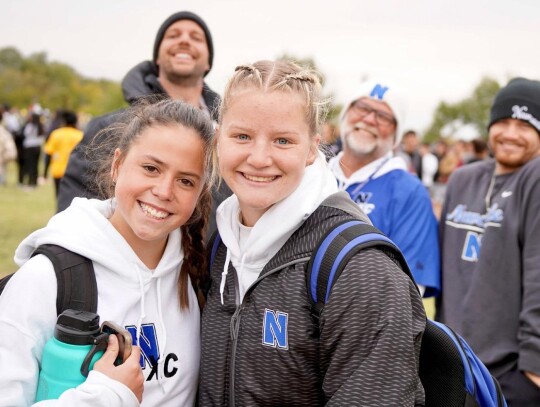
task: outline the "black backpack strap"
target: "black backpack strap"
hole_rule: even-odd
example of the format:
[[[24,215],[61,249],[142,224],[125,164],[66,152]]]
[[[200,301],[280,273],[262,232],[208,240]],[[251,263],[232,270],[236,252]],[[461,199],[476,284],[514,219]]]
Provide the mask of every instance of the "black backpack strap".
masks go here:
[[[329,298],[333,285],[342,272],[349,259],[362,249],[377,247],[392,253],[392,257],[398,261],[405,272],[413,279],[409,269],[401,252],[393,242],[375,227],[362,221],[356,220],[348,220],[335,224],[321,239],[314,250],[307,266],[307,287],[309,299],[312,304],[312,314],[318,323],[325,304]]]
[[[15,273],[11,273],[0,279],[0,294],[2,293],[4,289],[8,282],[14,274]]]
[[[49,244],[39,246],[33,253],[32,256],[39,254],[45,255],[52,262],[57,278],[57,285],[58,289],[56,306],[58,316],[66,309],[73,309],[97,313],[97,285],[92,261],[85,257],[68,250],[60,246]]]

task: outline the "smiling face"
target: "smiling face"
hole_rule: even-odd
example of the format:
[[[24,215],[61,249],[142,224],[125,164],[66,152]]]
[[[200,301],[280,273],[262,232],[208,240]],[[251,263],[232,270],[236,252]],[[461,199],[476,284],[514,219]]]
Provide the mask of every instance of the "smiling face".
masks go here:
[[[393,149],[394,139],[396,128],[395,123],[385,123],[376,117],[377,111],[381,115],[390,118],[394,117],[393,113],[389,106],[384,102],[375,100],[368,98],[362,98],[350,106],[341,124],[341,132],[344,144],[344,154],[349,154],[363,159],[368,162],[373,161],[383,156]]]
[[[248,226],[253,226],[257,221],[271,206],[289,196],[299,185],[304,175],[305,167],[314,161],[319,137],[311,136],[306,118],[303,99],[299,96],[289,93],[277,91],[266,93],[258,89],[247,89],[231,98],[219,129],[217,150],[221,175],[227,184],[239,199],[243,223]]]
[[[532,126],[521,120],[507,118],[496,122],[489,127],[489,143],[497,163],[497,173],[500,174],[513,172],[520,167],[533,158],[539,155],[540,151],[540,135]]]
[[[168,78],[171,82],[175,82],[175,79],[189,77],[202,78],[209,69],[209,53],[205,34],[202,28],[197,24],[190,20],[179,20],[168,27],[159,48],[158,57],[156,62],[159,67],[159,74]]]
[[[115,150],[115,159],[111,173],[116,182],[115,195],[117,206],[110,220],[113,225],[138,254],[138,248],[163,250],[170,232],[180,227],[191,217],[204,185],[204,159],[203,144],[200,137],[195,130],[178,125],[155,125],[145,129],[133,143],[125,156],[121,156],[120,150]]]

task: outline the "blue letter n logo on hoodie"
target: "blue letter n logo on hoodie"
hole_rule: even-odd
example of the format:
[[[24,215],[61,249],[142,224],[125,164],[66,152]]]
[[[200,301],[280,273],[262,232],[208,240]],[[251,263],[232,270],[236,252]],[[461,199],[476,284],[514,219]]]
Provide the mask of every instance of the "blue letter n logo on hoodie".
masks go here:
[[[388,87],[383,86],[380,84],[376,84],[372,90],[369,96],[372,98],[377,98],[375,99],[383,100],[384,96],[388,89]]]
[[[283,349],[288,349],[288,314],[282,312],[265,309],[263,325],[263,345]]]

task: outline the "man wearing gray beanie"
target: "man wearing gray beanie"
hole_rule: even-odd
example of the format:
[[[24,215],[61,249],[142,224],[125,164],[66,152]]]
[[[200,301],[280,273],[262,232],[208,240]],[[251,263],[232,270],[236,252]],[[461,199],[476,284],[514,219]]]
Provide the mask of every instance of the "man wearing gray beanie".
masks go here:
[[[210,89],[203,79],[212,68],[214,54],[213,40],[208,27],[201,17],[189,11],[180,11],[171,15],[161,24],[156,35],[153,49],[152,60],[144,61],[135,66],[127,73],[122,82],[122,88],[125,100],[131,104],[142,98],[154,95],[158,98],[165,97],[182,100],[199,108],[215,120],[220,100],[219,95]],[[117,120],[122,111],[117,111],[94,119],[88,124],[82,141],[72,152],[65,174],[59,186],[58,199],[58,212],[69,206],[74,197],[83,197],[96,198],[100,195],[91,181],[92,167],[86,151],[88,145],[100,131]],[[230,190],[223,182],[220,187],[213,191],[213,206],[210,221],[209,234],[215,230],[215,211],[220,202],[230,195]]]
[[[438,302],[438,318],[461,334],[499,382],[510,407],[540,406],[540,118],[540,82],[523,78],[515,78],[499,91],[492,105],[488,125],[489,145],[494,158],[463,166],[450,177],[440,220],[440,232],[442,267],[442,295]]]

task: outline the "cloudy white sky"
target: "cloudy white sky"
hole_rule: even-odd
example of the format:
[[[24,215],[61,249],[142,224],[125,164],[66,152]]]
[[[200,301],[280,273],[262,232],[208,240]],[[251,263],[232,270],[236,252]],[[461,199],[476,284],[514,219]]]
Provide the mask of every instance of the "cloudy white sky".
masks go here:
[[[189,10],[201,15],[206,21],[213,35],[215,48],[214,68],[206,78],[210,86],[221,93],[228,78],[237,64],[278,57],[284,53],[302,58],[312,57],[327,78],[326,91],[334,93],[338,102],[366,77],[385,77],[397,82],[408,91],[410,97],[409,112],[405,125],[421,131],[429,125],[432,113],[440,101],[455,102],[467,96],[483,76],[490,76],[505,84],[513,75],[540,79],[540,53],[537,48],[540,37],[540,0],[534,0],[370,0],[158,0],[1,0],[0,5],[0,47],[14,46],[27,57],[30,53],[45,51],[50,59],[69,64],[82,74],[92,78],[105,78],[119,81],[132,66],[145,59],[150,59],[155,35],[162,21],[175,11]]]

